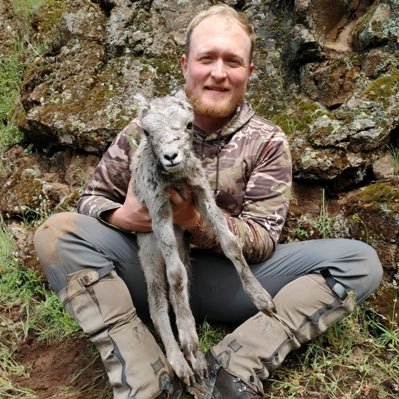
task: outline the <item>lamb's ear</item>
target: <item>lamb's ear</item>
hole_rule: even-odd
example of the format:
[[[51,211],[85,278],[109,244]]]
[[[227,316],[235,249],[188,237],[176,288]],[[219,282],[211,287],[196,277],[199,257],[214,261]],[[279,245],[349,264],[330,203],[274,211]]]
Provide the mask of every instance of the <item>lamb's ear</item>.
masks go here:
[[[137,94],[133,97],[137,104],[137,115],[141,118],[145,112],[149,109],[149,103],[147,99],[141,94]]]
[[[187,101],[187,98],[185,93],[183,89],[180,89],[173,94],[176,98],[181,99]]]
[[[185,108],[191,111],[192,111],[192,108],[190,103],[183,89],[179,89],[174,95],[174,97],[180,100],[182,100],[182,104],[181,105]]]

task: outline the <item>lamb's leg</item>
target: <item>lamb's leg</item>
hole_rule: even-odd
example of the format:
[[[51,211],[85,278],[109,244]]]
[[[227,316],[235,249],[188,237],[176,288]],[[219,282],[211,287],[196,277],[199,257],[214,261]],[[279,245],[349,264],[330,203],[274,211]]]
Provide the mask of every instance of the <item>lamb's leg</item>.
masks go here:
[[[212,195],[206,184],[201,184],[193,186],[193,190],[197,203],[197,207],[204,218],[215,231],[218,236],[222,250],[226,257],[231,260],[241,280],[245,291],[258,309],[268,315],[272,315],[276,309],[270,295],[262,286],[253,274],[243,255],[239,241],[229,229],[227,223],[221,210],[218,208]]]
[[[169,290],[170,300],[176,316],[176,323],[181,347],[187,359],[200,377],[204,377],[207,372],[206,362],[199,350],[198,337],[196,330],[195,321],[190,308],[188,290],[188,278],[186,269],[180,258],[178,247],[173,227],[169,220],[159,216],[163,212],[158,212],[153,217],[154,234],[165,261],[167,278],[169,285]]]
[[[142,267],[147,283],[149,307],[151,318],[161,338],[165,348],[167,358],[176,374],[186,385],[190,385],[194,380],[194,373],[188,364],[181,351],[175,339],[170,322],[168,311],[168,305],[165,269],[164,263],[161,252],[157,249],[157,244],[152,234],[138,235],[139,251],[139,256]]]
[[[184,240],[184,231],[178,226],[174,227],[177,246],[179,251],[179,255],[186,270],[188,278],[187,283],[187,290],[189,293],[191,282],[190,258],[189,253],[189,242]],[[186,354],[186,357],[189,361],[197,375],[203,378],[208,376],[208,369],[204,354],[201,351],[198,344],[198,338],[197,338],[195,347],[190,352]],[[174,309],[178,304],[180,299],[175,290],[169,290],[170,300]],[[176,322],[179,333],[184,334],[186,328],[181,318],[177,318]],[[180,341],[184,341],[184,337],[179,335]]]

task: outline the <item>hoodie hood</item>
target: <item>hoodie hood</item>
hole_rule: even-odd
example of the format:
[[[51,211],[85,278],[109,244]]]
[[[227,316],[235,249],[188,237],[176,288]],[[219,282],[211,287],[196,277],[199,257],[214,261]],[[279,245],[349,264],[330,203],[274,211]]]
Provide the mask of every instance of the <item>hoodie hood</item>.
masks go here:
[[[197,156],[202,160],[205,158],[212,158],[216,157],[216,185],[214,191],[216,195],[219,189],[219,161],[221,148],[223,147],[224,143],[228,142],[233,134],[244,127],[254,115],[255,113],[250,104],[246,99],[244,101],[227,124],[220,130],[214,133],[208,134],[208,135],[196,126],[194,126],[193,137],[194,150]]]
[[[255,112],[250,104],[246,99],[238,109],[228,123],[220,130],[216,132],[206,135],[202,130],[195,126],[194,134],[199,136],[207,141],[217,140],[218,138],[230,136],[232,134],[243,127],[253,116]]]

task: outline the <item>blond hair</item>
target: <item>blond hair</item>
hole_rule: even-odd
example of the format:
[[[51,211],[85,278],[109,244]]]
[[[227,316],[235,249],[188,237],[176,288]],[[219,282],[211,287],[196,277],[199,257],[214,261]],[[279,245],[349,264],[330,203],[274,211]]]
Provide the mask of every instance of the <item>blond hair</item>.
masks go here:
[[[203,21],[208,18],[215,16],[219,16],[224,17],[231,18],[237,21],[242,28],[248,35],[251,41],[250,56],[250,61],[252,60],[254,48],[255,38],[255,34],[253,25],[249,21],[247,17],[244,13],[236,11],[235,9],[225,4],[219,4],[211,7],[199,13],[193,18],[188,26],[186,33],[185,47],[184,52],[187,58],[188,58],[190,50],[190,42],[192,33],[195,28]]]

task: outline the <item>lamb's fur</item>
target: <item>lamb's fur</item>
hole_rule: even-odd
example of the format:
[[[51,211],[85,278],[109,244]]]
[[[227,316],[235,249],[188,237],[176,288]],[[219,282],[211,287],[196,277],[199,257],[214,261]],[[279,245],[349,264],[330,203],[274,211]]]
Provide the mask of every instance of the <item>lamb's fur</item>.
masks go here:
[[[201,377],[207,376],[207,369],[203,354],[199,350],[195,322],[189,306],[188,285],[188,248],[183,239],[183,232],[181,228],[172,224],[172,209],[168,194],[164,191],[168,186],[177,187],[183,183],[191,187],[197,208],[206,222],[217,233],[223,252],[233,263],[241,279],[245,290],[260,311],[270,315],[274,310],[272,299],[253,275],[243,256],[240,244],[235,236],[230,232],[223,214],[216,204],[200,162],[193,154],[191,133],[193,117],[192,109],[182,93],[173,96],[167,96],[147,102],[142,96],[135,96],[139,103],[139,114],[141,126],[145,134],[136,151],[131,167],[135,194],[139,201],[145,202],[152,220],[153,233],[137,234],[140,260],[148,286],[148,297],[151,318],[164,344],[167,357],[177,375],[187,386],[195,381],[194,372]],[[168,293],[170,302],[176,315],[176,325],[183,355],[174,337],[168,314]]]

